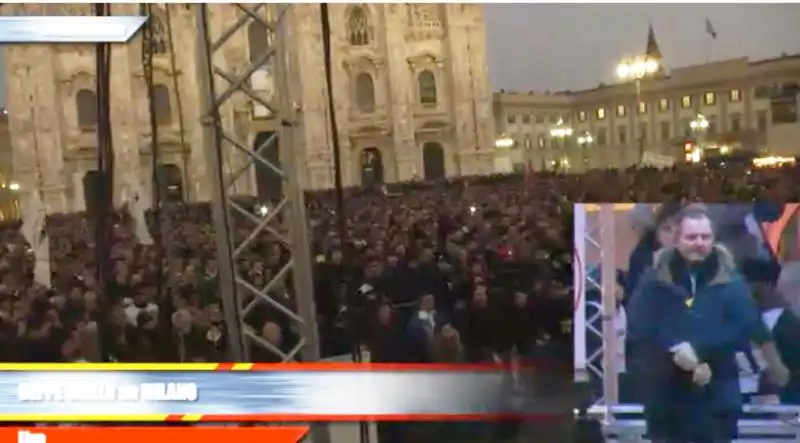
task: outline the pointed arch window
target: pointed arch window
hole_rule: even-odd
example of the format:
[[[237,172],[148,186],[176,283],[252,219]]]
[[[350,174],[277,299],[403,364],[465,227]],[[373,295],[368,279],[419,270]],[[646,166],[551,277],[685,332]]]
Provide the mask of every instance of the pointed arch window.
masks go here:
[[[437,94],[436,78],[433,72],[429,70],[424,70],[418,74],[418,79],[417,77],[418,84],[420,103],[425,104],[436,104],[438,99]]]
[[[165,20],[162,13],[158,12],[152,14],[148,21],[148,24],[151,29],[151,34],[150,49],[153,55],[162,55],[167,54],[169,47],[169,30],[165,24]]]
[[[269,30],[265,24],[259,21],[254,20],[248,27],[248,32],[249,58],[251,62],[256,61],[267,49],[269,45],[269,38],[268,36]]]
[[[97,124],[98,117],[97,112],[97,101],[94,91],[87,89],[81,89],[76,94],[76,105],[78,125],[81,128],[94,128]]]
[[[364,7],[353,7],[348,15],[347,28],[349,43],[353,46],[365,46],[369,44],[372,38],[372,29],[368,14]]]
[[[375,91],[373,77],[368,73],[362,72],[357,74],[355,81],[355,87],[356,103],[359,110],[365,113],[371,113],[375,111]]]
[[[164,85],[153,85],[153,100],[155,116],[155,119],[158,125],[166,126],[172,124],[172,114],[170,92],[169,88]]]

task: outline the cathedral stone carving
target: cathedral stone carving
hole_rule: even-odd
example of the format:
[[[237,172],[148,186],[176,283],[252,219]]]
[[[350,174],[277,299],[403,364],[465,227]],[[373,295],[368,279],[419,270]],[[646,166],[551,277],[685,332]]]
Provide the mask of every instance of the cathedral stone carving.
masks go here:
[[[417,28],[441,28],[440,4],[409,4],[410,22],[411,26]]]
[[[409,26],[406,35],[407,40],[416,41],[441,40],[444,36],[442,25],[441,11],[442,5],[436,4],[408,4],[408,12],[409,16],[408,21]]]
[[[50,4],[46,5],[42,4],[39,5],[27,3],[23,4],[3,4],[3,15],[88,15],[92,7],[88,4]]]
[[[365,46],[370,44],[374,36],[374,28],[370,19],[369,10],[367,5],[358,5],[351,8],[347,15],[347,31],[349,44],[353,46]]]
[[[169,30],[167,30],[165,13],[153,7],[152,14],[148,22],[147,26],[149,26],[151,31],[150,37],[149,48],[153,55],[167,55],[170,47],[170,39]]]
[[[485,73],[468,67],[484,64],[485,35],[482,23],[470,27],[470,40],[456,24],[465,22],[461,14],[482,17],[481,9],[431,4],[331,4],[332,23],[333,57],[333,91],[346,185],[357,185],[364,179],[389,181],[409,180],[423,171],[423,142],[436,147],[436,155],[446,159],[446,168],[433,168],[451,175],[490,170],[491,156],[476,155],[476,145],[492,139],[491,115],[482,115],[491,105]],[[2,48],[6,56],[8,109],[17,174],[45,174],[52,193],[51,202],[94,194],[75,191],[93,169],[96,146],[97,109],[94,103],[94,66],[92,45],[15,45]],[[186,198],[204,200],[210,197],[203,144],[201,86],[196,75],[197,44],[194,14],[178,5],[153,7],[154,96],[162,161],[173,163]],[[282,18],[293,24],[285,45],[291,62],[286,75],[288,103],[298,103],[296,149],[302,149],[299,165],[307,170],[299,174],[310,181],[305,186],[324,187],[333,185],[330,118],[318,4],[294,4]],[[142,41],[136,36],[129,44],[112,47],[111,87],[113,140],[120,180],[150,180],[151,137],[149,108],[141,63]],[[215,64],[227,72],[240,72],[249,62],[257,60],[273,42],[274,33],[262,24],[253,24],[247,31],[235,34],[223,50],[217,52]],[[229,104],[220,111],[225,128],[245,144],[264,139],[260,134],[279,130],[280,124],[264,106],[245,107]],[[284,86],[276,85],[275,66],[268,64],[258,69],[248,85],[254,94],[272,101]],[[234,5],[209,5],[211,33],[217,35],[237,17]],[[90,4],[49,6],[25,4],[25,13],[90,14]],[[46,147],[49,163],[37,167],[31,151],[34,145]],[[239,191],[273,188],[259,184],[255,173]],[[372,153],[372,160],[369,174],[362,169],[362,152]],[[70,192],[59,191],[52,184],[60,175]],[[31,107],[42,110],[36,120],[29,116]],[[440,126],[421,129],[430,120],[441,122]],[[20,7],[7,5],[2,12],[15,13]],[[71,202],[71,209],[86,206],[80,202]],[[35,179],[18,181],[36,187]],[[233,159],[228,166],[242,164],[241,159]],[[409,44],[409,31],[413,38],[421,42]],[[228,85],[220,78],[219,89]],[[48,125],[43,122],[46,109]]]

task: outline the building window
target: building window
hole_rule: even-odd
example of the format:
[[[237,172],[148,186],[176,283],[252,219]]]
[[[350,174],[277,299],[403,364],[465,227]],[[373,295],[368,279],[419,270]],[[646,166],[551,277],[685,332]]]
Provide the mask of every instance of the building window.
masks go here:
[[[560,118],[558,115],[550,115],[549,118],[549,122],[552,123],[557,123]]]
[[[703,97],[704,104],[708,106],[712,106],[716,104],[716,94],[713,92],[706,92]]]
[[[578,121],[581,122],[585,122],[587,119],[587,115],[585,111],[579,111],[578,114]]]
[[[639,102],[638,105],[638,113],[641,114],[646,114],[648,109],[647,108],[647,103],[645,102]]]
[[[162,55],[167,53],[169,49],[169,34],[165,21],[160,13],[153,13],[149,18],[148,22],[150,26],[151,38],[150,45],[150,49],[153,55]]]
[[[691,137],[692,133],[691,126],[691,119],[686,118],[681,120],[681,126],[680,126],[683,130],[683,136],[687,138]]]
[[[660,124],[660,136],[661,140],[669,140],[671,137],[671,125],[669,121],[661,121]]]
[[[770,97],[772,88],[771,86],[765,86],[761,85],[763,86],[757,86],[755,89],[754,93],[754,97],[757,99],[765,99]]]
[[[730,128],[733,133],[737,133],[741,131],[741,115],[737,114],[733,114],[730,118]]]
[[[543,135],[538,135],[537,138],[537,144],[538,148],[542,149],[546,147],[546,137]]]
[[[708,116],[707,118],[708,122],[708,126],[706,130],[706,133],[711,136],[715,135],[717,132],[717,125],[718,127],[717,121],[717,117],[715,116]]]
[[[729,98],[731,102],[740,102],[741,100],[741,90],[739,89],[734,89],[736,88],[729,90]]]
[[[353,46],[365,46],[369,44],[371,39],[371,24],[366,10],[362,7],[354,7],[349,14],[347,25],[347,30],[349,39],[349,43]]]
[[[77,92],[76,97],[77,121],[79,127],[85,129],[94,128],[97,123],[98,119],[96,95],[93,90],[82,89]]]
[[[668,111],[670,108],[670,100],[666,98],[661,98],[659,101],[659,111],[662,112]]]
[[[767,130],[767,111],[763,110],[761,110],[757,112],[757,130],[760,132],[766,132]]]
[[[355,92],[356,104],[359,110],[364,113],[371,113],[375,111],[375,93],[374,82],[371,75],[368,73],[363,72],[358,74],[355,79]]]
[[[606,109],[601,107],[596,110],[596,118],[599,120],[604,120],[606,117]]]
[[[626,115],[626,106],[624,105],[618,105],[616,109],[616,115],[619,117],[625,117]]]
[[[637,135],[639,143],[640,142],[647,141],[648,139],[648,131],[649,129],[647,123],[643,122],[639,124],[639,131]]]
[[[618,134],[618,141],[620,145],[625,145],[627,142],[627,127],[624,125],[620,125],[617,130]]]
[[[248,38],[249,60],[253,62],[257,61],[266,51],[269,47],[270,42],[269,39],[270,31],[265,24],[259,21],[253,21],[248,27]]]
[[[528,114],[523,114],[522,117],[522,123],[527,124],[529,124],[531,120],[530,115]]]
[[[688,95],[687,96],[683,96],[681,99],[681,107],[685,109],[690,108],[692,105],[692,97]]]
[[[545,117],[541,115],[536,115],[535,120],[537,124],[541,124],[545,123]]]
[[[509,114],[507,117],[507,123],[510,124],[516,124],[516,116],[512,114]]]
[[[607,142],[607,129],[605,128],[599,128],[597,131],[597,141],[596,139],[597,146],[606,146]]]
[[[172,124],[172,112],[170,96],[170,91],[168,87],[164,85],[154,85],[152,92],[154,106],[155,118],[158,125],[168,126]]]
[[[418,84],[420,100],[421,104],[435,105],[437,102],[437,88],[435,76],[430,70],[424,70],[418,74]]]
[[[531,137],[530,135],[526,135],[525,138],[525,146],[526,150],[528,150],[532,149],[532,142]]]

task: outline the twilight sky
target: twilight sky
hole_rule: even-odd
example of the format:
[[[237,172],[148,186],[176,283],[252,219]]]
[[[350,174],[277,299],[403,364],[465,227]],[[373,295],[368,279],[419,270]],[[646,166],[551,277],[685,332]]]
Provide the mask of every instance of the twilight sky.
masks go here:
[[[642,54],[645,48],[648,23],[652,22],[667,68],[677,67],[746,55],[757,59],[777,56],[783,53],[800,53],[800,4],[562,4],[487,4],[486,9],[489,61],[492,85],[496,89],[540,91],[591,88],[603,81],[613,81],[615,65],[625,56]],[[710,19],[718,35],[716,42],[705,31],[705,18]],[[5,86],[0,81],[0,104],[5,102]],[[0,59],[0,73],[5,69]]]
[[[757,59],[778,56],[782,53],[800,53],[800,4],[496,4],[486,5],[488,53],[492,85],[495,89],[539,91],[592,88],[602,81],[613,82],[616,64],[627,55],[643,55],[649,21],[653,24],[667,69],[717,60],[746,56]],[[711,21],[717,34],[716,42],[705,31],[705,17]]]

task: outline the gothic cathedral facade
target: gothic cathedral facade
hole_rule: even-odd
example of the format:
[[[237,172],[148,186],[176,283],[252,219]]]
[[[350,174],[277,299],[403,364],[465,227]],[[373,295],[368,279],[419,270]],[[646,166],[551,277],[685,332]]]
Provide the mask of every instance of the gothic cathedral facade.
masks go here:
[[[490,174],[494,170],[493,125],[482,5],[466,4],[331,4],[332,75],[336,120],[345,185]],[[96,169],[97,119],[94,46],[90,45],[37,45],[5,46],[7,96],[15,178],[24,193],[38,189],[50,212],[83,211],[91,200],[92,173]],[[150,14],[155,33],[149,47],[153,54],[153,98],[159,146],[158,171],[173,198],[203,201],[210,197],[200,121],[202,96],[197,77],[197,43],[194,11],[184,5],[154,6]],[[299,136],[295,137],[303,165],[302,182],[306,188],[319,189],[334,186],[332,145],[319,4],[295,4],[284,17],[291,30],[285,38],[292,100],[300,106]],[[142,40],[134,37],[127,45],[113,45],[111,60],[111,123],[116,165],[114,198],[125,200],[126,183],[140,182],[146,189],[153,184],[153,140],[142,59]],[[244,143],[257,144],[278,127],[267,110],[240,97],[222,107],[222,122]],[[234,71],[272,42],[264,27],[254,24],[231,39],[214,63]],[[4,5],[3,14],[92,15],[90,4],[48,5]],[[212,32],[219,33],[243,13],[230,5],[208,5]],[[276,188],[257,171],[236,185],[240,194],[262,194]],[[261,69],[250,82],[253,90],[274,88],[269,67]],[[113,4],[113,15],[135,15],[141,12],[137,4]],[[233,170],[246,159],[232,155],[227,164]],[[274,13],[274,4],[261,9],[264,14]]]

